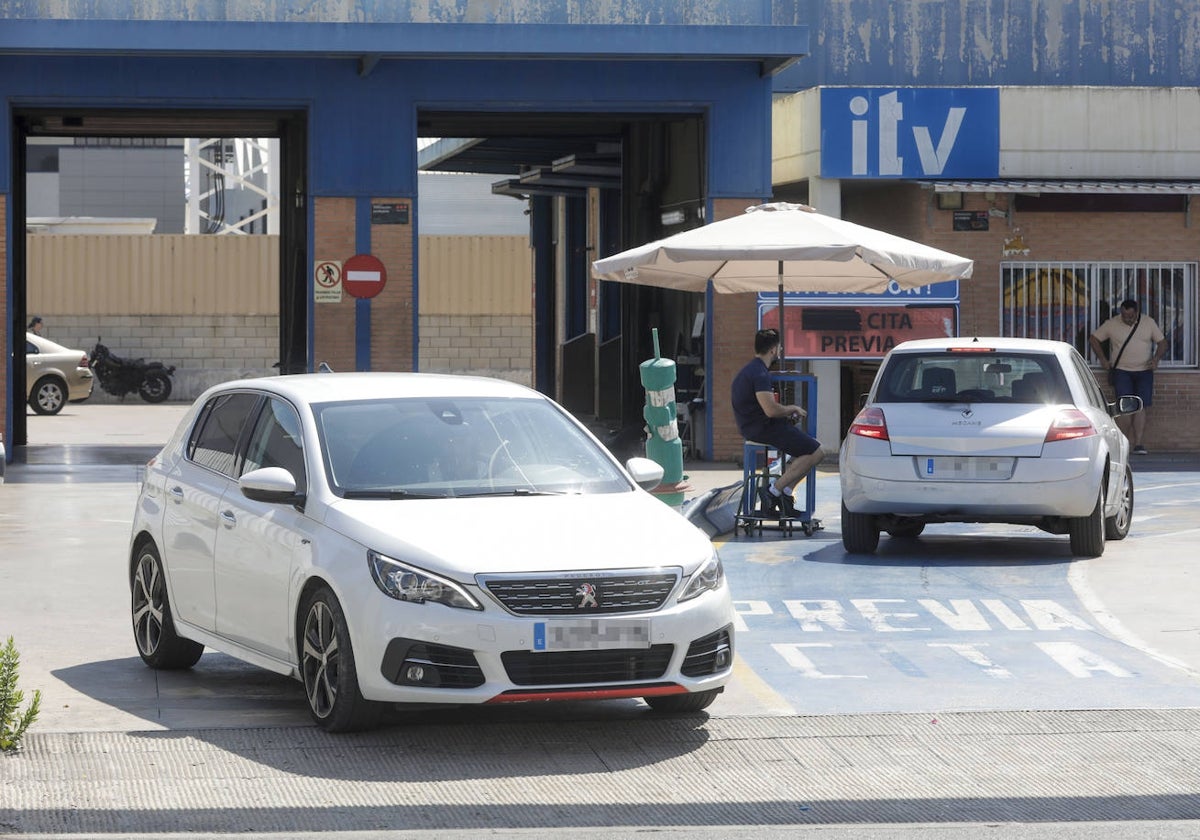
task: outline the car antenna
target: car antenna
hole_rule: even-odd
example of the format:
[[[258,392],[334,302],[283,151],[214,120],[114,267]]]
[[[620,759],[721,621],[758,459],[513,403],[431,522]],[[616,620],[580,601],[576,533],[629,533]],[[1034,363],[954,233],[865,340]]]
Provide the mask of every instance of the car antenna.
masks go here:
[[[318,366],[317,371],[319,373],[333,373],[334,371],[330,365],[326,361],[321,361]]]

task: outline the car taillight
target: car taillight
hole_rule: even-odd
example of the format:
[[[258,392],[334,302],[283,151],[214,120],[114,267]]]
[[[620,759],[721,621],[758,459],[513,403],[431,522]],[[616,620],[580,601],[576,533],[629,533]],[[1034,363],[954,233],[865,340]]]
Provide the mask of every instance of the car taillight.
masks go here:
[[[877,407],[868,407],[861,410],[854,420],[849,430],[850,434],[881,440],[889,440],[885,417],[881,409]]]
[[[85,368],[89,367],[89,362],[87,354],[83,354],[80,361],[77,365],[79,367]]]
[[[1085,414],[1076,409],[1063,409],[1057,413],[1046,434],[1044,442],[1052,442],[1086,437],[1097,434],[1097,430]]]

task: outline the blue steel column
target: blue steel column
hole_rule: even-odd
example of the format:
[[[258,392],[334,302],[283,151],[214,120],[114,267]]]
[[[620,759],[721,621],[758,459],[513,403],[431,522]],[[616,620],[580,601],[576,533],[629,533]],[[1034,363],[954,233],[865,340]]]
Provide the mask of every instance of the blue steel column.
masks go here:
[[[368,372],[371,368],[371,299],[355,298],[355,370]],[[371,254],[371,201],[369,196],[358,196],[355,201],[355,240],[356,254]]]

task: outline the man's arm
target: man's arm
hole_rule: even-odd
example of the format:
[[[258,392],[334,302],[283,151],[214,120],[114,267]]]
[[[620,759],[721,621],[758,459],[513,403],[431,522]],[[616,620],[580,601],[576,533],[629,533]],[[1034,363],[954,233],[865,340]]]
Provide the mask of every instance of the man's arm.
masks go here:
[[[1096,333],[1092,333],[1089,337],[1089,344],[1093,352],[1100,361],[1103,368],[1108,369],[1111,365],[1107,356],[1104,352],[1101,340],[1097,337]]]
[[[784,417],[782,418],[805,417],[808,413],[800,406],[782,404],[775,400],[773,391],[756,391],[756,397],[760,406],[765,414],[770,418]]]

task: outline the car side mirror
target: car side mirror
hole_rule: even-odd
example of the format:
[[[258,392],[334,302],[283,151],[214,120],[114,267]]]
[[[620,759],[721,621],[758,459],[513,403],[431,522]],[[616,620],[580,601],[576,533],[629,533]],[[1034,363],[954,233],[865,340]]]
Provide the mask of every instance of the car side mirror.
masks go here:
[[[629,458],[625,465],[626,469],[641,488],[650,491],[657,487],[661,484],[664,474],[664,468],[653,460],[642,457]]]
[[[1110,414],[1115,417],[1137,413],[1143,409],[1143,400],[1138,396],[1126,395],[1118,398],[1116,402],[1109,405]]]
[[[245,497],[254,501],[276,504],[299,504],[303,502],[303,496],[297,492],[297,484],[291,473],[280,467],[265,467],[245,473],[238,480],[239,489]]]

